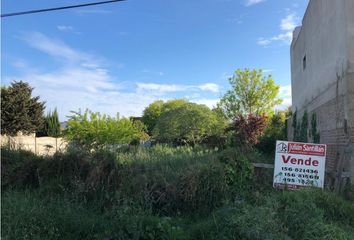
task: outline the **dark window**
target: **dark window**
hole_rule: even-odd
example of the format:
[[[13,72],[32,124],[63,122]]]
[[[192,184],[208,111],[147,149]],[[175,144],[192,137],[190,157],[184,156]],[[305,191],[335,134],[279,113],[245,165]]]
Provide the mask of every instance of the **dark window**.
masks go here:
[[[306,68],[306,63],[307,65],[306,60],[306,54],[303,58],[303,70],[307,69]]]

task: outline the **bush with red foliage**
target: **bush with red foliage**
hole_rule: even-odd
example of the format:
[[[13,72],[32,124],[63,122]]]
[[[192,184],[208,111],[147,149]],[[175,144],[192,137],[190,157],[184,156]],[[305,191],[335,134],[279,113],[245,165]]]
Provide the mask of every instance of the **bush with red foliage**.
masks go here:
[[[235,139],[237,143],[243,144],[247,144],[251,146],[255,145],[259,142],[259,138],[263,133],[265,129],[267,126],[267,116],[263,115],[248,114],[247,116],[241,115],[240,113],[233,121],[231,127],[227,130],[231,130],[235,131]]]

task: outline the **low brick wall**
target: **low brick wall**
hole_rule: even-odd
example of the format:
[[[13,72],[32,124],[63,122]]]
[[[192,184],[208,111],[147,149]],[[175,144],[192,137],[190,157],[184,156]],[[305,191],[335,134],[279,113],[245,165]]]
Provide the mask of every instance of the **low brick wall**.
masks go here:
[[[346,96],[341,95],[336,98],[328,101],[313,110],[308,112],[308,130],[311,131],[311,120],[312,114],[316,113],[317,123],[317,128],[320,134],[320,143],[327,144],[326,173],[331,177],[337,170],[338,166],[338,162],[345,148],[354,148],[354,104],[353,100],[346,101]],[[343,164],[341,171],[350,172],[351,176],[351,181],[354,185],[354,156],[351,158],[347,158]],[[292,119],[289,119],[288,124],[288,139],[293,141],[293,134]],[[310,104],[305,108],[303,108],[298,111],[298,120],[301,120],[305,109],[310,109],[314,104]],[[349,96],[354,97],[351,93]]]
[[[58,151],[64,151],[67,146],[67,142],[63,138],[43,137],[37,137],[33,134],[34,135],[21,135],[13,137],[1,135],[1,146],[8,146],[14,149],[22,149],[27,150],[39,155],[52,155]]]

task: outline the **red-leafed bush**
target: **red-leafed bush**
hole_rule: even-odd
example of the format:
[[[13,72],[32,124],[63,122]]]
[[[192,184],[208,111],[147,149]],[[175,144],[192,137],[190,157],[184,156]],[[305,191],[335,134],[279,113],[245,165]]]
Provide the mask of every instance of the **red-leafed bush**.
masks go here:
[[[235,139],[237,143],[246,144],[252,146],[258,143],[259,142],[259,138],[263,133],[263,132],[267,125],[267,118],[265,115],[261,115],[249,114],[246,116],[244,116],[240,114],[234,119],[230,128],[228,129],[235,131]]]

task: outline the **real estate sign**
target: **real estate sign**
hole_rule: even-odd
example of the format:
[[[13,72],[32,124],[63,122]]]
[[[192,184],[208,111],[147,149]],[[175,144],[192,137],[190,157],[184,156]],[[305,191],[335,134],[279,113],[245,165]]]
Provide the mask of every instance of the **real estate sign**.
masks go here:
[[[275,161],[274,172],[273,187],[280,188],[297,189],[308,186],[323,188],[324,184],[324,177],[326,153],[326,145],[322,144],[302,143],[297,142],[277,141],[276,146]]]

